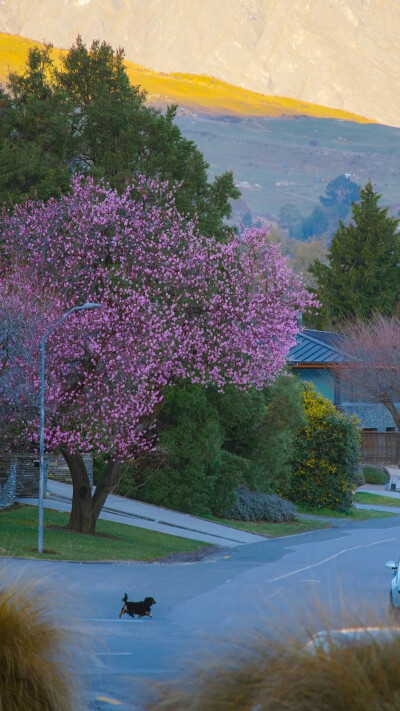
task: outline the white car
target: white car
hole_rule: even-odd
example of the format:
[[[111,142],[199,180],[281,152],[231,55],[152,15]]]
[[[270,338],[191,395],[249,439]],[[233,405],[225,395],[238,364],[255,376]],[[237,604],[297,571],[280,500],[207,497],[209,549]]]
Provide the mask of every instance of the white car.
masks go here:
[[[400,573],[399,562],[394,561],[390,561],[386,562],[385,566],[391,569],[393,573],[393,576],[391,582],[391,588],[389,596],[389,612],[397,616],[400,616]]]
[[[400,637],[400,627],[354,627],[320,631],[313,635],[304,647],[304,651],[315,654],[320,650],[327,653],[334,647],[348,647],[360,644],[369,644],[374,642],[389,641],[394,637]]]

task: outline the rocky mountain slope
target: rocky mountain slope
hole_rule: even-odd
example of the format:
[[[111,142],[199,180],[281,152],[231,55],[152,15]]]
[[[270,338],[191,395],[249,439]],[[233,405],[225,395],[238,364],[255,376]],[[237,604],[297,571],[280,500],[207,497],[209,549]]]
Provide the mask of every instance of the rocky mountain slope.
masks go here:
[[[202,0],[196,3],[191,0],[66,0],[0,0],[0,31],[51,42],[60,47],[69,47],[79,32],[88,44],[94,38],[106,39],[114,46],[125,46],[127,59],[159,72],[180,72],[213,76],[233,84],[268,95],[283,96],[354,112],[393,126],[400,126],[400,0]]]

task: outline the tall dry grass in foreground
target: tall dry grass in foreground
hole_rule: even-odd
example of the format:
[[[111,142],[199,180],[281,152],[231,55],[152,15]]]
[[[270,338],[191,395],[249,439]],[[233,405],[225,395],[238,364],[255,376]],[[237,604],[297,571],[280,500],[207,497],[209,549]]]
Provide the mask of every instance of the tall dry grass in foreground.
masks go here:
[[[54,618],[55,605],[51,605],[51,600],[36,587],[25,583],[1,586],[0,580],[0,711],[76,711],[81,708],[78,691],[75,681],[73,663],[74,647],[72,639],[66,630],[58,626]]]
[[[304,644],[297,641],[260,644],[243,658],[232,661],[220,661],[207,671],[199,671],[179,685],[165,685],[159,688],[157,699],[147,707],[148,711],[387,711],[400,711],[400,637],[394,637],[383,641],[357,645],[348,648],[332,647],[329,654],[319,650],[315,655],[304,652]]]

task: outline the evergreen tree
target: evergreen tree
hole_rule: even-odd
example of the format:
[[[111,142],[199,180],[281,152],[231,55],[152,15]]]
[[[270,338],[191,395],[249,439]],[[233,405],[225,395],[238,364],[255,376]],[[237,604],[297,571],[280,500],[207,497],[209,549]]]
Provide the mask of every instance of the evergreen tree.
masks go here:
[[[370,180],[361,191],[359,203],[352,202],[352,221],[346,226],[340,221],[338,229],[334,235],[328,253],[328,264],[315,261],[310,270],[317,280],[317,297],[322,305],[321,309],[322,325],[338,322],[353,317],[369,318],[375,311],[389,316],[394,309],[399,297],[400,281],[400,240],[397,230],[399,219],[388,216],[388,208],[381,208],[378,204],[381,196],[374,191]]]
[[[51,45],[47,45],[44,49],[35,48],[30,50],[25,72],[20,75],[13,73],[9,75],[8,91],[2,94],[2,119],[0,123],[0,201],[15,204],[26,198],[38,197],[45,200],[52,196],[58,197],[69,188],[70,174],[68,159],[73,153],[71,142],[71,133],[69,129],[70,117],[64,94],[51,83],[50,74],[52,68]]]
[[[52,45],[30,50],[25,71],[9,75],[8,91],[0,94],[0,108],[4,115],[0,128],[0,202],[16,203],[36,195],[43,200],[68,192],[72,172],[88,172],[98,180],[103,178],[120,191],[131,181],[134,174],[138,173],[177,185],[176,203],[179,210],[192,218],[197,213],[200,231],[207,236],[225,237],[224,219],[231,215],[230,200],[239,198],[240,193],[234,184],[232,172],[227,171],[210,182],[207,173],[209,166],[195,144],[184,137],[175,122],[176,106],[169,106],[165,113],[146,105],[146,92],[130,84],[124,64],[124,50],[115,51],[105,42],[94,41],[89,50],[79,37],[64,58],[60,69],[55,68],[51,55]]]

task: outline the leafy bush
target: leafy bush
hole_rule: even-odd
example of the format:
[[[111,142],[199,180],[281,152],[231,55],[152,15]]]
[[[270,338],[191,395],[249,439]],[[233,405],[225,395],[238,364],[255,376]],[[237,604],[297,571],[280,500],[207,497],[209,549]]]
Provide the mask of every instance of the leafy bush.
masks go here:
[[[126,467],[118,489],[119,494],[127,495],[157,505],[201,516],[211,514],[219,515],[232,501],[232,492],[243,478],[247,464],[245,460],[221,449],[222,435],[216,410],[208,400],[206,389],[199,385],[191,385],[186,383],[171,388],[167,391],[163,407],[157,422],[158,434],[158,450],[142,455],[133,466]]]
[[[217,389],[182,383],[167,390],[162,408],[157,419],[158,446],[155,452],[141,454],[134,463],[124,467],[121,480],[116,491],[120,494],[170,508],[201,516],[211,514],[219,516],[234,502],[233,490],[241,483],[265,493],[273,493],[289,483],[291,475],[291,450],[298,430],[305,422],[302,404],[302,387],[297,377],[284,375],[263,391],[250,390],[243,392],[229,385],[224,393],[218,393]],[[99,459],[95,461],[95,481],[105,464]]]
[[[273,523],[290,522],[296,519],[296,511],[294,505],[275,494],[269,495],[254,491],[250,491],[246,486],[242,485],[236,489],[235,493],[236,499],[235,503],[224,512],[223,517],[231,519],[245,521],[265,521]]]
[[[292,475],[292,451],[298,431],[305,425],[305,417],[302,402],[303,387],[298,377],[286,374],[277,378],[271,386],[265,389],[266,411],[260,428],[258,441],[253,459],[259,463],[259,475],[254,488],[267,492],[278,492],[285,489],[289,486]]]
[[[356,486],[358,487],[362,486],[366,483],[363,470],[360,466],[357,470],[356,475]]]
[[[217,410],[223,437],[222,448],[247,461],[247,465],[243,470],[243,482],[251,489],[272,493],[288,485],[292,472],[291,457],[292,447],[299,428],[305,424],[305,420],[302,403],[302,386],[298,378],[284,373],[262,391],[249,390],[244,392],[229,386],[222,395],[211,388],[207,396]]]
[[[370,466],[364,466],[362,470],[363,476],[366,484],[379,484],[386,485],[389,481],[390,477],[387,471],[383,469],[378,469],[374,467]]]
[[[290,488],[286,493],[290,500],[312,508],[328,508],[342,512],[349,511],[353,502],[353,492],[357,485],[357,472],[360,459],[360,437],[357,418],[338,411],[330,401],[318,393],[312,385],[308,384],[304,387],[303,402],[307,423],[298,433],[293,450],[293,474]]]

